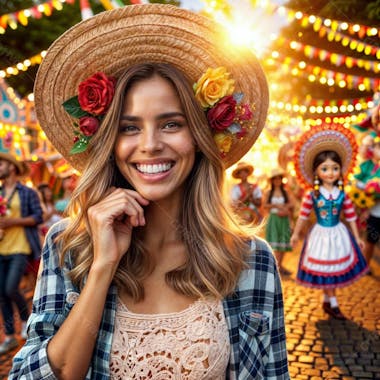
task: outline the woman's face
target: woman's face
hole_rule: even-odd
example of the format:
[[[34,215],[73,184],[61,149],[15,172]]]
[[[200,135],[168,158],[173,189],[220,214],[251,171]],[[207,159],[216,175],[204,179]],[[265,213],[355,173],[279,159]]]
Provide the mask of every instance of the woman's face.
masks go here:
[[[272,182],[273,186],[280,187],[282,184],[282,176],[276,176],[272,178]]]
[[[329,158],[328,158],[317,167],[316,172],[317,176],[319,177],[322,182],[322,184],[331,186],[339,179],[341,174],[341,170],[340,165]]]
[[[44,187],[43,190],[45,198],[47,201],[51,201],[53,197],[53,195],[52,190],[48,187]]]
[[[119,126],[119,131],[114,149],[116,163],[121,173],[132,186],[145,198],[152,201],[157,201],[182,194],[184,183],[194,165],[195,157],[195,145],[179,100],[176,92],[169,82],[158,76],[135,83],[129,90],[125,98]]]

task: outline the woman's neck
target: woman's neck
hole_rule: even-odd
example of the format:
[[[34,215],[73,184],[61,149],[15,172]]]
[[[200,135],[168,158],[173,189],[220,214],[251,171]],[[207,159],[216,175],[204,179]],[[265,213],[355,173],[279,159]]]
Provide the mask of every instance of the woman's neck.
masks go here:
[[[144,229],[144,240],[149,241],[149,240],[170,241],[177,240],[180,235],[179,208],[175,206],[177,202],[173,201],[153,202],[145,209],[145,215],[146,225]]]

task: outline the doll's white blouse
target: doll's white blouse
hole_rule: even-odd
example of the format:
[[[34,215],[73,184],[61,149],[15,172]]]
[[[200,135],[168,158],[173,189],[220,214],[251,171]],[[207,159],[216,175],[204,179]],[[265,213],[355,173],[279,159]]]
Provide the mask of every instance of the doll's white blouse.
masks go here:
[[[116,380],[126,379],[181,380],[220,380],[225,379],[230,353],[230,347],[228,330],[221,301],[198,300],[181,312],[165,314],[138,314],[130,312],[119,298],[117,308],[114,335],[112,345],[110,364],[111,379]]]

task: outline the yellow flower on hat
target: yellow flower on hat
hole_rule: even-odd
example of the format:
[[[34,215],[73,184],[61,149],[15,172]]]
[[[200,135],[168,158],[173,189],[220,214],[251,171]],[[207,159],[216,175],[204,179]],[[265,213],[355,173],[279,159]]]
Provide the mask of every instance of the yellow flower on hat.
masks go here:
[[[215,69],[209,68],[207,70],[195,84],[194,86],[195,96],[200,103],[203,108],[210,108],[222,98],[233,93],[235,81],[232,79],[230,79],[230,75],[227,71],[225,67],[219,67]]]
[[[232,136],[228,134],[222,133],[218,133],[214,135],[214,142],[215,140],[217,146],[222,154],[225,154],[229,152],[231,148],[233,140]]]

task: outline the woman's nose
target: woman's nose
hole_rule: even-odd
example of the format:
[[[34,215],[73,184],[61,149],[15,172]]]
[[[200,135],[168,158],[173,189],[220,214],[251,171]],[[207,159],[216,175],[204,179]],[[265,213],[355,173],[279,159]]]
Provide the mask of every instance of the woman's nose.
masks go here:
[[[140,145],[140,149],[143,151],[148,152],[153,152],[161,150],[163,146],[163,143],[161,139],[159,131],[155,129],[150,128],[144,130],[141,135]]]

